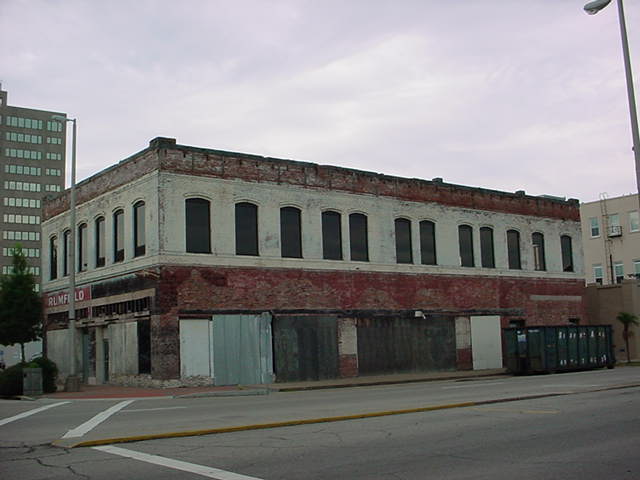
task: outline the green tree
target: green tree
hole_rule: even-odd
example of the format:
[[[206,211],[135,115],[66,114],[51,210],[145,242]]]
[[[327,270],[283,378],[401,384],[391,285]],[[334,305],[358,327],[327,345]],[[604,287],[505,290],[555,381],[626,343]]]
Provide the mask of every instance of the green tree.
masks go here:
[[[40,295],[35,291],[35,278],[29,271],[26,258],[19,243],[14,249],[12,271],[7,275],[3,275],[0,279],[0,344],[7,345],[20,344],[22,357],[24,362],[24,344],[37,339],[41,333],[41,323],[43,312]]]
[[[625,341],[625,345],[627,356],[627,362],[630,363],[629,338],[632,333],[629,328],[633,325],[639,325],[637,316],[630,313],[625,312],[621,312],[616,316],[617,320],[623,324],[623,338]]]

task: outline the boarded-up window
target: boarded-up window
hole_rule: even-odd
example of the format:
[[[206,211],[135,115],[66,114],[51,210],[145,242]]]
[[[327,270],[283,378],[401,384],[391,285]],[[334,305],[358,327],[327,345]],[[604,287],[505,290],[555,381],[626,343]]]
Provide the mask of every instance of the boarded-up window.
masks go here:
[[[340,213],[332,211],[326,211],[322,213],[322,231],[323,253],[323,258],[333,260],[343,260],[342,248],[341,227],[341,217]]]
[[[473,235],[473,231],[471,226],[467,225],[461,225],[458,227],[459,233],[459,250],[460,256],[461,266],[466,267],[474,267]]]
[[[572,242],[571,237],[564,235],[561,238],[561,249],[563,272],[574,272],[573,258],[572,247]]]
[[[87,224],[83,223],[78,226],[78,260],[77,271],[80,272],[87,270],[88,265],[87,254]]]
[[[95,221],[95,252],[96,256],[95,259],[96,267],[101,267],[105,265],[105,221],[104,217],[98,217]]]
[[[301,227],[301,212],[298,208],[292,207],[285,207],[280,209],[280,225],[281,253],[282,257],[295,258],[302,258]]]
[[[508,263],[509,269],[521,269],[520,239],[520,235],[518,231],[514,230],[507,230],[507,243]]]
[[[138,320],[137,323],[138,358],[138,373],[143,374],[151,374],[151,343],[150,324],[150,320]]]
[[[134,256],[140,256],[144,255],[146,250],[145,219],[145,204],[142,200],[133,205],[134,237]]]
[[[411,223],[409,219],[395,219],[396,259],[398,263],[413,263],[412,252]]]
[[[483,268],[495,268],[495,254],[494,250],[493,229],[489,227],[481,227],[480,230],[481,264]]]
[[[63,234],[63,276],[68,276],[69,274],[70,247],[70,230],[66,230]]]
[[[57,261],[58,257],[57,250],[57,238],[58,237],[54,236],[50,238],[49,250],[50,268],[50,279],[52,280],[56,279],[58,274],[57,271]]]
[[[113,216],[113,228],[114,262],[120,262],[124,260],[124,210],[117,210]]]
[[[368,230],[367,219],[366,215],[354,213],[349,216],[349,229],[350,247],[351,261],[369,261],[368,250]]]
[[[540,271],[546,270],[545,250],[544,243],[544,235],[538,232],[532,233],[532,238],[534,261],[534,266],[535,270]]]
[[[258,207],[252,203],[236,203],[235,210],[235,223],[236,245],[236,254],[241,255],[258,255]]]
[[[185,223],[186,251],[189,253],[211,253],[211,235],[210,212],[210,202],[202,198],[190,198],[185,201]]]
[[[435,223],[430,221],[425,220],[420,222],[419,226],[420,228],[420,239],[421,263],[427,265],[437,265],[436,252]]]

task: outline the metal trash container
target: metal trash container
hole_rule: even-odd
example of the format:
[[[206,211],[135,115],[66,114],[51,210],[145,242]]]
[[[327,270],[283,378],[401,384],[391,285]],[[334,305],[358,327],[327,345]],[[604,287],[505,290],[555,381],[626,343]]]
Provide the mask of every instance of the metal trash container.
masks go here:
[[[611,325],[600,325],[598,326],[552,326],[503,328],[503,334],[506,356],[506,365],[510,372],[515,374],[542,373],[591,369],[601,367],[613,368],[615,360],[612,344]]]
[[[23,368],[23,395],[28,396],[43,395],[43,387],[42,368]]]

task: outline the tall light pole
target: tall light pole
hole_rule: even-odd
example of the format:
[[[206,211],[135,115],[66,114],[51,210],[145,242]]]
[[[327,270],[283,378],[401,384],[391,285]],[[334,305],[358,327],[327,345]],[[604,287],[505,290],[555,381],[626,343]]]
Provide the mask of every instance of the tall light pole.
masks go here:
[[[637,185],[639,201],[640,203],[640,136],[638,128],[638,121],[636,107],[633,81],[626,27],[623,4],[623,0],[617,0],[621,36],[626,78],[627,92],[629,106],[635,163]],[[585,5],[584,9],[588,14],[593,15],[608,6],[611,0],[595,0]]]
[[[70,264],[69,279],[69,298],[68,323],[70,351],[70,370],[65,389],[68,391],[74,391],[78,389],[79,380],[77,378],[76,345],[76,316],[75,301],[76,279],[76,187],[76,141],[77,135],[76,122],[75,118],[71,119],[60,115],[53,115],[52,119],[61,122],[72,122],[72,148],[71,171],[69,215],[70,219],[69,242],[69,259],[64,259]]]

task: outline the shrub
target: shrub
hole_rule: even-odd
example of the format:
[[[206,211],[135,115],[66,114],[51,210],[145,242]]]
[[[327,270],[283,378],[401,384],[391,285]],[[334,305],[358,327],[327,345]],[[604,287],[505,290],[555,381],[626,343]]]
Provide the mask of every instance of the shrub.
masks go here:
[[[38,367],[42,369],[43,385],[43,393],[51,393],[56,391],[56,384],[58,373],[58,369],[56,364],[51,360],[47,358],[43,357],[37,357],[30,362],[30,366]]]
[[[57,365],[52,361],[43,357],[38,357],[29,362],[15,365],[6,369],[0,373],[0,396],[17,396],[23,394],[23,368],[42,368],[43,390],[44,393],[51,393],[56,391],[56,383],[58,372]]]
[[[17,364],[6,369],[0,373],[0,396],[13,396],[22,395],[23,391],[23,377],[22,372],[23,364]]]

